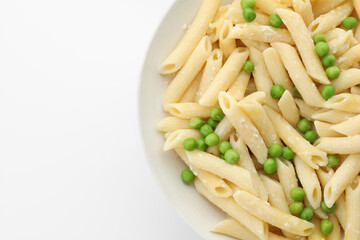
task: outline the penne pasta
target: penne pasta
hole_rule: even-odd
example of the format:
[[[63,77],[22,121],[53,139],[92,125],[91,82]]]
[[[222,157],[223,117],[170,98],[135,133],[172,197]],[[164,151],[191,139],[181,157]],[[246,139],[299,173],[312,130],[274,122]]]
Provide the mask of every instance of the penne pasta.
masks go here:
[[[291,94],[287,89],[279,100],[278,103],[278,104],[280,111],[285,120],[289,123],[295,128],[300,120],[298,109],[294,100]]]
[[[288,123],[282,118],[280,114],[277,113],[273,110],[267,107],[264,107],[275,128],[277,134],[284,142],[288,146],[304,161],[311,167],[315,169],[319,169],[319,166],[323,166],[327,165],[327,160],[326,153],[319,150],[312,145],[306,140]]]
[[[256,2],[258,7],[264,12],[269,15],[275,13],[276,9],[281,8],[288,9],[287,7],[278,1],[276,0],[257,0]]]
[[[241,41],[246,47],[250,48],[252,47],[260,51],[261,52],[265,51],[266,49],[270,47],[270,45],[268,43],[256,41],[248,39],[242,39]]]
[[[360,154],[356,154],[352,155],[349,155],[342,164],[336,171],[334,175],[326,185],[324,189],[324,201],[327,206],[332,206],[346,188],[354,179],[360,172]]]
[[[356,115],[354,114],[341,111],[324,109],[321,109],[313,113],[312,118],[313,119],[335,124],[346,120]]]
[[[292,5],[296,13],[300,14],[306,25],[307,26],[314,20],[314,16],[312,7],[311,2],[310,0],[292,0]]]
[[[323,107],[324,100],[318,91],[316,86],[311,79],[307,74],[295,49],[289,45],[281,43],[272,43],[271,45],[277,50],[281,58],[283,63],[289,74],[292,81],[301,95],[303,99],[308,105],[316,107]]]
[[[168,74],[173,73],[177,71],[184,66],[185,63],[192,54],[193,51],[203,37],[209,24],[210,24],[216,13],[220,0],[203,0],[199,11],[197,15],[192,23],[190,27],[181,41],[173,51],[164,61],[160,66],[159,72],[162,74]]]
[[[336,79],[332,81],[332,85],[334,86],[336,94],[337,93],[339,93],[345,90],[358,84],[360,84],[360,69],[353,68],[342,72],[341,72],[340,76]]]
[[[232,53],[236,48],[236,44],[235,39],[230,37],[229,33],[233,26],[231,22],[228,20],[226,20],[220,30],[219,37],[219,44],[220,48],[224,53],[224,58],[227,59]]]
[[[251,74],[244,71],[242,71],[233,84],[229,89],[227,92],[234,98],[238,101],[242,99],[244,97],[250,78]]]
[[[350,47],[351,43],[353,39],[353,32],[350,30],[342,34],[337,36],[337,37],[330,41],[328,41],[328,44],[330,48],[330,54],[332,54],[338,57],[344,54]]]
[[[206,60],[211,53],[212,48],[210,40],[206,35],[202,39],[196,47],[194,51],[190,56],[183,68],[179,71],[166,90],[163,97],[163,106],[166,111],[166,105],[170,103],[175,103],[180,101],[187,88],[188,88],[202,68]]]
[[[327,236],[327,240],[341,240],[341,228],[339,222],[337,218],[334,214],[330,214],[329,217],[333,224],[333,231],[328,235]]]
[[[337,208],[335,212],[335,214],[339,221],[343,229],[346,229],[347,223],[347,219],[346,202],[345,195],[344,193],[340,195],[336,202],[337,206]]]
[[[185,92],[180,101],[181,103],[192,102],[193,102],[196,94],[199,88],[200,82],[202,78],[203,72],[203,70],[200,71],[200,72],[193,81]]]
[[[346,203],[347,221],[346,219],[347,224],[345,229],[345,233],[344,240],[348,240],[359,239],[360,237],[360,211],[359,207],[360,197],[360,178],[358,175],[355,180],[346,188]]]
[[[312,6],[315,17],[317,17],[330,11],[344,2],[346,0],[331,0],[330,2],[327,0],[316,0],[315,2],[314,0]]]
[[[332,154],[352,154],[357,153],[359,152],[360,136],[360,135],[353,135],[355,136],[341,137],[323,137],[318,139],[315,144],[317,148],[323,151],[325,151]]]
[[[209,192],[203,184],[199,181],[195,179],[195,187],[197,191],[215,205],[221,209],[236,220],[243,225],[261,240],[268,240],[268,225],[256,217],[242,209],[240,206],[238,206],[232,198],[222,198],[216,197]]]
[[[310,34],[307,29],[305,24],[301,16],[297,13],[289,10],[281,9],[277,9],[277,12],[287,27],[296,44],[304,64],[309,75],[316,81],[323,84],[329,84],[330,82],[327,78],[320,61],[315,51],[315,48]],[[299,88],[297,89],[302,93]],[[282,55],[282,53],[279,54]]]
[[[312,120],[315,119],[311,116],[319,110],[319,108],[307,105],[303,100],[299,99],[294,99],[295,102],[299,109],[299,114],[304,118],[310,119]]]
[[[181,148],[183,145],[183,141],[188,138],[193,138],[197,139],[201,137],[201,136],[200,132],[195,130],[196,129],[179,129],[173,132],[168,136],[164,145],[164,151],[167,151],[172,149]]]
[[[342,137],[345,135],[343,135],[338,132],[333,130],[332,127],[333,126],[332,124],[316,120],[315,122],[314,120],[314,125],[317,133],[319,137]]]
[[[358,95],[346,93],[342,93],[335,96],[330,99],[326,102],[323,105],[327,108],[348,112],[353,113],[360,113],[360,96]]]
[[[219,95],[219,102],[222,109],[226,116],[234,127],[237,132],[241,133],[245,142],[260,163],[264,163],[267,157],[267,148],[264,141],[261,136],[259,132],[250,120],[242,110],[238,108],[235,99],[225,92],[221,92]]]
[[[277,173],[279,178],[279,180],[284,190],[285,194],[288,204],[292,202],[293,201],[290,195],[290,193],[291,189],[298,186],[298,182],[296,177],[295,170],[293,166],[289,161],[285,161],[278,159],[276,159],[278,167],[277,169]]]
[[[209,116],[210,112],[213,107],[209,107],[201,105],[197,103],[174,103],[172,104],[168,104],[164,107],[168,110],[169,114],[182,119],[190,119],[194,117],[196,117],[205,118]]]
[[[249,51],[243,48],[237,48],[231,55],[226,62],[215,78],[210,85],[202,97],[200,98],[199,103],[202,105],[210,106],[214,106],[218,101],[218,95],[220,91],[227,91],[236,79],[240,72],[249,54]]]
[[[229,34],[230,37],[236,39],[245,39],[268,43],[273,42],[282,42],[290,44],[294,44],[294,40],[292,39],[290,34],[287,30],[283,29],[279,29],[273,28],[269,26],[256,24],[257,23],[246,23],[242,24],[236,24],[231,30]]]
[[[157,126],[157,129],[162,132],[170,132],[174,131],[178,129],[191,129],[190,122],[189,120],[182,119],[175,117],[166,117],[159,122]]]
[[[335,131],[344,135],[350,136],[359,135],[360,133],[360,115],[356,115],[356,116],[342,122],[334,125],[330,127],[331,129],[331,130]]]
[[[313,232],[314,226],[312,223],[306,221],[279,210],[275,208],[258,198],[251,194],[240,190],[235,192],[233,196],[237,204],[239,204],[244,210],[251,212],[255,216],[264,221],[272,225],[288,232],[302,236],[309,236]]]
[[[359,53],[360,49],[360,44],[357,44],[346,51],[341,57],[337,59],[336,65],[342,69],[345,70],[350,68],[351,66],[360,61],[360,57],[358,53]]]

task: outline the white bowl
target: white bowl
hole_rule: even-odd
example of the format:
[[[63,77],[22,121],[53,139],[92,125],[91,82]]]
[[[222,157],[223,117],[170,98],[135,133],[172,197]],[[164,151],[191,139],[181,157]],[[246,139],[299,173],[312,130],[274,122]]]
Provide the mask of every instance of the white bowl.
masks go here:
[[[184,33],[183,27],[185,23],[189,25],[196,14],[202,0],[177,0],[173,5],[168,12],[161,23],[150,45],[143,67],[140,84],[139,95],[139,114],[144,146],[148,161],[154,175],[157,179],[170,203],[186,222],[205,239],[210,240],[226,240],[233,239],[210,232],[210,228],[218,222],[226,218],[225,214],[197,193],[192,185],[185,185],[182,181],[180,175],[185,166],[177,155],[173,151],[163,152],[164,136],[156,130],[156,125],[165,115],[161,107],[161,102],[162,96],[166,87],[166,79],[158,74],[158,68],[160,64],[175,47],[185,32]]]

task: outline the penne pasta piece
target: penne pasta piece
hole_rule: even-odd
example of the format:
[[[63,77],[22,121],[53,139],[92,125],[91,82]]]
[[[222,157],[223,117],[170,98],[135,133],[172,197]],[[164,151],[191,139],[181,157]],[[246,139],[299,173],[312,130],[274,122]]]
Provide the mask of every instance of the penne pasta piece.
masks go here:
[[[312,7],[311,2],[310,0],[292,0],[292,5],[296,13],[300,14],[306,25],[307,26],[314,20],[314,16]]]
[[[292,91],[293,87],[294,87],[283,64],[282,65],[281,59],[278,53],[274,48],[270,47],[263,51],[263,55],[266,66],[271,78],[275,84],[281,84],[286,90],[291,91]]]
[[[210,193],[207,189],[199,180],[195,179],[194,185],[197,191],[211,202],[236,220],[243,225],[261,240],[267,240],[269,232],[268,231],[268,225],[256,217],[242,209],[240,206],[238,206],[232,198],[222,198],[216,197]]]
[[[315,128],[317,133],[319,137],[341,137],[345,136],[341,134],[333,129],[332,128],[333,125],[329,123],[324,122],[316,120],[315,119],[314,124]]]
[[[353,113],[360,113],[360,96],[358,95],[346,93],[342,93],[334,96],[324,103],[324,107],[337,110]]]
[[[303,100],[299,99],[294,99],[299,109],[300,116],[303,116],[301,117],[313,120],[312,115],[319,110],[319,108],[307,105]]]
[[[294,159],[295,167],[300,181],[306,194],[306,196],[313,209],[316,209],[320,207],[321,199],[322,201],[322,196],[321,187],[315,171],[315,170],[307,165],[304,161],[300,159],[300,157],[296,155]]]
[[[287,89],[279,100],[278,103],[278,104],[280,111],[285,120],[286,120],[295,128],[300,120],[299,113],[298,109],[294,100],[291,94]]]
[[[346,51],[341,57],[337,59],[336,65],[340,68],[344,70],[349,69],[351,66],[360,61],[360,53],[359,55],[360,48],[360,44],[357,44]]]
[[[195,150],[190,152],[186,152],[189,159],[190,164],[196,168],[209,172],[222,178],[232,182],[241,188],[254,194],[257,195],[257,192],[251,178],[249,171],[241,167],[234,165],[229,164],[221,159],[211,154],[203,152],[198,150]]]
[[[322,211],[323,210],[319,207],[320,208],[313,209],[314,215],[321,219],[328,219],[328,215]],[[307,197],[305,195],[304,203],[306,204],[303,204],[307,207],[312,208],[312,207]]]
[[[340,195],[336,202],[337,206],[337,208],[335,212],[334,213],[339,221],[342,228],[345,229],[346,229],[347,223],[347,219],[346,202],[345,193],[344,193]]]
[[[289,10],[281,9],[277,9],[277,12],[287,27],[296,44],[306,69],[309,75],[316,81],[322,84],[329,84],[330,82],[327,77],[324,70],[320,60],[316,53],[312,38],[301,16],[297,13]],[[293,61],[288,63],[288,65],[295,64],[296,55],[296,51],[290,50],[292,48],[289,46],[287,47],[294,57]],[[278,48],[275,47],[280,54],[282,57],[282,52],[280,52]],[[302,95],[302,93],[298,87],[295,82],[294,83]],[[283,58],[283,62],[287,70],[286,64]],[[289,73],[294,82],[293,76]],[[300,64],[296,64],[294,67]]]
[[[271,46],[267,43],[256,41],[248,39],[243,39],[241,40],[244,45],[249,48],[253,47],[254,48],[255,48],[261,52],[265,51],[266,49],[270,47]]]
[[[356,84],[360,84],[360,69],[352,68],[345,71],[341,72],[340,76],[336,79],[332,81],[332,85],[333,85],[335,89],[335,93],[339,93],[349,88],[358,85]]]
[[[213,195],[217,197],[228,197],[232,196],[233,192],[231,188],[228,186],[226,182],[217,176],[208,172],[204,171],[200,169],[196,169],[192,166],[191,165],[189,160],[186,154],[186,151],[182,148],[179,148],[175,149],[176,152],[185,163],[187,165],[188,165],[193,172],[196,173],[196,176]]]
[[[180,101],[181,103],[192,102],[193,102],[196,94],[199,88],[200,82],[202,78],[203,72],[203,70],[200,71],[200,72],[193,81],[185,92]]]
[[[241,133],[243,138],[245,142],[252,152],[255,155],[259,162],[263,164],[267,157],[267,148],[264,141],[261,136],[257,129],[246,115],[237,105],[235,99],[231,97],[228,93],[222,92],[219,95],[219,102],[222,109],[226,117],[227,117],[238,133]]]
[[[360,95],[360,87],[354,86],[355,87],[351,87],[350,93],[353,94]]]
[[[252,93],[248,95],[244,98],[243,97],[243,101],[255,101],[261,104],[264,104],[265,103],[265,99],[266,95],[265,92],[261,91],[257,91],[257,92]]]
[[[269,15],[275,13],[276,9],[280,8],[289,9],[284,5],[279,2],[280,1],[272,0],[257,0],[256,2],[256,6],[260,8],[261,10]]]
[[[188,60],[185,64],[183,68],[179,71],[166,90],[163,97],[163,104],[164,110],[167,110],[165,106],[170,103],[175,103],[180,101],[187,88],[188,88],[202,68],[206,60],[211,53],[212,48],[210,40],[206,35],[202,39],[196,47],[194,51],[190,56]]]
[[[353,32],[350,30],[343,34],[339,35],[334,39],[330,41],[328,41],[328,44],[330,48],[330,54],[332,54],[338,57],[344,54],[350,47],[351,43],[353,39]]]
[[[261,175],[260,177],[267,190],[269,194],[269,203],[274,207],[286,213],[290,213],[288,203],[286,198],[284,192],[283,188],[279,182],[268,177],[264,175]]]
[[[276,134],[274,127],[271,121],[267,115],[261,104],[254,100],[250,101],[240,101],[237,105],[241,108],[254,124],[259,131],[264,140],[265,143],[267,147],[269,147],[274,143],[278,143],[282,145],[281,141],[280,140]]]
[[[359,135],[360,133],[360,115],[356,115],[356,116],[342,122],[334,125],[330,127],[330,129],[337,132],[348,136]]]
[[[242,99],[244,97],[250,78],[251,74],[244,71],[242,71],[233,84],[229,89],[227,92],[234,98],[238,101]]]
[[[177,71],[184,66],[185,62],[190,61],[187,59],[191,56],[193,51],[203,37],[209,24],[210,24],[214,17],[216,13],[220,0],[203,0],[200,8],[194,20],[185,35],[177,46],[173,51],[164,61],[160,66],[159,72],[162,74],[168,74],[173,73]]]
[[[242,24],[236,24],[231,30],[229,34],[230,38],[241,39],[247,39],[256,41],[269,43],[274,42],[282,42],[290,44],[294,44],[294,41],[291,36],[289,32],[285,29],[275,28],[265,25],[261,25],[254,23],[244,23]]]
[[[297,181],[295,170],[293,166],[290,161],[285,160],[283,161],[279,159],[276,159],[278,167],[277,169],[277,173],[279,178],[279,180],[284,190],[287,201],[288,204],[292,202],[293,201],[290,195],[290,193],[291,189],[298,186],[298,179]]]
[[[289,74],[292,81],[301,95],[303,99],[308,105],[316,107],[323,107],[324,102],[325,102],[318,90],[316,86],[311,79],[307,74],[297,53],[295,48],[294,48],[289,45],[281,43],[272,43],[271,45],[275,48],[280,55],[283,63]]]
[[[328,31],[341,24],[344,19],[348,16],[350,15],[353,10],[353,6],[351,2],[351,0],[347,0],[342,4],[328,12],[316,18],[308,27],[308,28],[312,35],[316,34],[317,33],[324,33]]]
[[[332,206],[339,197],[344,191],[346,188],[354,179],[360,172],[360,154],[356,154],[352,155],[349,155],[342,164],[336,171],[334,175],[326,185],[324,189],[324,201],[327,206]]]
[[[213,22],[209,24],[207,28],[206,33],[209,37],[212,43],[214,43],[218,41],[219,40],[219,36],[220,30],[222,26],[224,23],[224,21],[229,19],[229,16],[228,11],[230,7],[228,6],[224,6],[220,8],[219,8]]]
[[[162,132],[171,132],[180,129],[191,129],[190,122],[189,120],[186,120],[175,117],[170,116],[170,117],[163,118],[158,124],[157,127],[158,130]]]
[[[306,221],[279,210],[271,206],[266,202],[258,198],[251,194],[240,190],[235,192],[233,196],[237,204],[238,204],[244,209],[260,219],[272,225],[288,232],[302,236],[309,236],[313,232],[314,226],[312,223]]]
[[[231,134],[230,138],[230,142],[234,150],[235,150],[239,153],[241,157],[241,161],[239,161],[238,165],[248,170],[252,176],[253,181],[258,193],[259,193],[259,196],[262,200],[267,201],[268,199],[268,193],[266,189],[257,172],[253,162],[250,156],[247,148],[242,138],[239,136],[235,132]]]
[[[322,187],[324,188],[334,174],[334,170],[331,168],[327,166],[326,167],[322,167],[317,170],[316,171],[317,175]]]
[[[165,107],[171,115],[183,119],[190,119],[194,117],[205,118],[209,117],[210,113],[210,111],[214,108],[212,107],[204,106],[197,103],[174,103],[172,104],[167,104]]]
[[[360,4],[359,0],[354,0],[352,1],[358,17],[360,16]]]
[[[265,106],[265,109],[275,128],[277,134],[284,142],[288,146],[304,161],[311,167],[315,169],[319,169],[319,166],[323,166],[327,165],[328,159],[327,161],[326,153],[319,150],[312,145],[299,134],[290,124],[286,122],[286,120],[282,118],[280,114],[277,113],[273,110]]]
[[[224,54],[224,58],[227,59],[232,53],[236,48],[236,43],[234,38],[230,38],[230,37],[229,33],[233,26],[230,21],[231,20],[226,20],[220,30],[219,37],[219,45]]]
[[[226,62],[215,78],[210,85],[202,97],[200,98],[199,103],[202,105],[210,106],[214,106],[218,101],[218,95],[220,91],[227,91],[236,79],[240,72],[249,54],[248,50],[244,48],[237,48],[231,55]]]
[[[201,135],[199,131],[194,129],[179,129],[173,132],[168,136],[164,145],[164,151],[168,151],[169,150],[183,147],[183,141],[188,138],[193,138],[197,139],[201,137]]]
[[[359,153],[360,139],[360,135],[353,135],[355,136],[341,137],[323,137],[318,139],[315,143],[317,148],[328,153],[335,154],[352,154]]]
[[[219,49],[214,49],[207,60],[206,63],[203,73],[199,88],[195,96],[195,101],[198,102],[199,100],[203,95],[220,70],[222,66],[223,56],[223,51]]]
[[[355,180],[351,183],[349,185],[346,189],[346,203],[347,221],[346,219],[347,224],[345,229],[345,233],[344,240],[347,240],[360,239],[360,211],[359,207],[360,197],[360,178],[358,175]]]
[[[334,124],[339,123],[348,119],[356,115],[354,114],[341,111],[324,109],[321,109],[312,114],[312,119],[318,120]]]
[[[213,232],[225,235],[239,239],[244,240],[258,240],[260,239],[256,236],[250,231],[245,227],[233,218],[229,218],[222,221],[215,225],[211,230]],[[287,240],[287,238],[277,235],[273,233],[269,232],[268,240]]]
[[[327,13],[331,10],[343,3],[346,0],[330,0],[332,1],[324,0],[315,0],[317,1],[313,1],[313,5],[312,6],[315,17],[317,17],[323,14]]]
[[[263,91],[266,95],[265,99],[265,103],[269,106],[278,111],[278,108],[276,100],[271,97],[270,92],[272,85],[272,81],[270,76],[266,68],[263,56],[262,56],[261,52],[254,48],[250,48],[250,58],[253,63],[254,63],[255,67],[254,71],[252,73],[254,77],[255,84],[258,91]]]
[[[327,236],[327,240],[341,240],[341,228],[339,222],[337,218],[334,214],[330,214],[329,217],[329,218],[333,223],[333,231],[328,235]]]

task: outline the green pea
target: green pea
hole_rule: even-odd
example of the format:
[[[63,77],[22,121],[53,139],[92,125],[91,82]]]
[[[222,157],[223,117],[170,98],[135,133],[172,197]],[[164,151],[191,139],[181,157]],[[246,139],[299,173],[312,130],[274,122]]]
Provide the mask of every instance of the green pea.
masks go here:
[[[269,21],[269,25],[276,28],[279,28],[282,24],[283,23],[282,20],[278,14],[274,13],[270,15]]]
[[[226,151],[230,149],[232,149],[232,145],[227,141],[224,141],[219,144],[219,149],[220,153],[226,154],[225,153]]]
[[[255,0],[241,0],[241,6],[243,9],[246,8],[253,8],[251,9],[255,8],[256,4]]]
[[[209,118],[207,122],[208,126],[209,124],[214,130],[216,128],[219,123],[219,121],[217,121],[211,118]]]
[[[335,64],[336,60],[335,56],[333,54],[329,54],[325,56],[321,59],[322,63],[323,66],[328,68],[329,67],[333,66]]]
[[[205,143],[209,146],[214,146],[218,144],[219,144],[220,140],[219,136],[215,133],[210,133],[205,139]]]
[[[199,138],[197,141],[197,148],[202,151],[205,151],[208,147],[206,143],[205,144],[205,139],[203,138]]]
[[[295,154],[294,153],[290,148],[286,146],[287,147],[283,147],[282,152],[282,156],[284,159],[291,160],[293,159]]]
[[[269,147],[268,151],[269,153],[272,157],[276,157],[281,156],[282,152],[282,148],[280,144],[276,143],[274,143]]]
[[[304,138],[312,144],[317,140],[318,136],[316,132],[312,130],[309,130],[311,131],[307,131],[304,135]]]
[[[210,125],[206,124],[205,123],[202,127],[201,125],[200,131],[201,135],[205,138],[210,134],[213,133],[213,129]]]
[[[213,108],[210,113],[210,117],[214,120],[217,121],[221,121],[224,117],[225,116],[222,110],[221,109],[216,107],[217,108]]]
[[[194,181],[195,177],[194,173],[188,168],[184,170],[183,170],[181,174],[182,180],[186,183],[192,183]]]
[[[356,18],[352,17],[348,17],[344,19],[343,22],[343,26],[347,29],[352,29],[356,27],[357,23],[357,22]]]
[[[305,196],[305,192],[302,188],[298,187],[295,187],[290,190],[290,195],[293,200],[296,201],[300,202],[300,201],[304,200]]]
[[[274,99],[278,99],[282,97],[283,93],[285,92],[285,88],[281,85],[280,84],[276,84],[271,87],[270,94]]]
[[[251,61],[246,61],[243,66],[243,70],[248,73],[251,73],[254,69],[254,63]]]
[[[277,168],[277,164],[276,160],[275,160],[272,158],[268,158],[264,163],[264,171],[268,174],[272,174],[276,172]]]
[[[204,126],[204,121],[201,119],[197,117],[195,117],[191,119],[190,122],[190,126],[195,129],[200,129],[203,124]]]
[[[330,49],[329,45],[325,42],[318,42],[315,47],[316,52],[318,55],[322,57],[328,54],[330,50]]]
[[[302,97],[300,93],[299,92],[295,86],[293,89],[293,91],[294,95],[298,98],[302,99]]]
[[[318,33],[313,36],[313,40],[315,45],[320,42],[325,42],[325,43],[327,42],[326,39],[325,35],[321,33]]]
[[[252,22],[256,17],[256,15],[255,11],[251,8],[247,7],[248,8],[243,8],[243,15],[244,19],[248,22]]]
[[[303,211],[304,207],[303,203],[299,202],[292,202],[291,204],[290,202],[289,209],[290,213],[294,215],[298,215]]]
[[[341,72],[339,68],[337,66],[333,66],[326,69],[326,74],[328,78],[332,80],[338,78]]]
[[[329,235],[333,230],[333,222],[331,220],[325,219],[321,221],[320,226],[321,233],[325,235]]]
[[[233,149],[230,149],[225,152],[224,157],[225,161],[231,164],[235,164],[240,161],[240,156],[238,152],[237,151]]]
[[[188,138],[183,141],[183,146],[186,151],[192,151],[196,149],[197,145],[197,141],[193,138]]]
[[[221,157],[221,159],[225,160],[225,157],[223,153],[222,152],[219,156],[220,159]]]
[[[324,99],[329,99],[334,96],[335,92],[335,89],[333,85],[330,84],[328,85],[323,86],[322,91],[322,95]]]
[[[305,207],[307,208],[304,208],[300,215],[300,218],[304,220],[309,221],[313,218],[313,210],[311,208]]]
[[[307,119],[304,118],[300,120],[297,125],[298,130],[299,130],[304,133],[312,129],[312,127],[311,122]]]
[[[337,206],[335,202],[331,208],[327,207],[327,206],[324,201],[322,201],[321,206],[322,211],[328,214],[330,214],[334,212],[337,208]]]
[[[328,155],[328,166],[332,168],[336,167],[338,166],[340,161],[339,162],[339,157],[336,155]]]

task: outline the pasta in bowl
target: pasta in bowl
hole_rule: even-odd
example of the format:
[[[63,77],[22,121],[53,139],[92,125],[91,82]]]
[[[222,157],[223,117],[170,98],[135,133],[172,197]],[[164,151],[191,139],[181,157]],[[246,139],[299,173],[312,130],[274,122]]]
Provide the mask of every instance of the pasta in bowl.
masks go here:
[[[153,168],[170,200],[182,216],[206,239],[227,239],[224,235],[240,239],[343,239],[360,239],[360,209],[357,205],[360,200],[360,87],[359,51],[360,29],[357,23],[360,10],[360,1],[294,0],[238,0],[227,2],[216,0],[203,0],[195,3],[188,1],[177,1],[158,30],[145,62],[140,93],[140,111],[142,118],[155,115],[153,124],[142,124],[146,148]],[[194,11],[189,23],[180,12],[189,9]],[[182,21],[191,24],[181,30]],[[163,41],[172,41],[172,45],[167,48]],[[162,86],[152,82],[164,79]],[[155,133],[155,123],[160,133]]]

